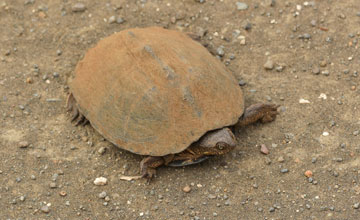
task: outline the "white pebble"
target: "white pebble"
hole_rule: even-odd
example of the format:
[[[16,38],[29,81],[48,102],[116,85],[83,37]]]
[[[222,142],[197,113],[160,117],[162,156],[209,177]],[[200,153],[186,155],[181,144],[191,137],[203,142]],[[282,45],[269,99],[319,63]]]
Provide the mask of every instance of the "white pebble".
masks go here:
[[[324,136],[329,136],[329,133],[325,131],[321,134]]]
[[[326,100],[327,99],[327,95],[323,93],[321,93],[318,98]]]
[[[237,38],[240,40],[240,45],[245,45],[246,43],[246,41],[245,36],[241,35]]]
[[[299,98],[299,103],[302,104],[309,104],[310,102],[310,101],[302,98],[300,100]]]
[[[94,180],[94,184],[98,186],[105,185],[107,184],[107,178],[103,177],[99,177]]]

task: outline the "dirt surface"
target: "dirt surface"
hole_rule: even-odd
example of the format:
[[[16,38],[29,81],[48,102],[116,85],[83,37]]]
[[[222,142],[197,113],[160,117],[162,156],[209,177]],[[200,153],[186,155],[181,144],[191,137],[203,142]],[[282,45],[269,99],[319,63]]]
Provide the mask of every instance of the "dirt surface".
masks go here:
[[[0,0],[0,175],[0,219],[360,219],[360,147],[359,72],[360,6],[357,0],[335,1],[245,1],[249,8],[242,10],[236,0],[129,1],[82,1],[86,8],[79,7],[72,9],[76,2],[64,0]],[[200,34],[206,33],[203,40],[213,48],[239,80],[245,95],[247,105],[258,102],[280,103],[280,114],[276,121],[267,125],[256,124],[241,130],[237,136],[240,143],[232,153],[209,160],[201,164],[178,169],[165,167],[159,169],[157,177],[148,185],[145,180],[125,181],[119,179],[123,175],[138,175],[141,157],[116,148],[89,126],[77,127],[70,123],[64,106],[68,89],[67,82],[73,76],[76,64],[99,39],[126,28],[151,26],[155,25]],[[107,177],[107,185],[101,186],[93,185],[97,177]],[[263,144],[271,152],[267,155],[262,154],[259,147]]]

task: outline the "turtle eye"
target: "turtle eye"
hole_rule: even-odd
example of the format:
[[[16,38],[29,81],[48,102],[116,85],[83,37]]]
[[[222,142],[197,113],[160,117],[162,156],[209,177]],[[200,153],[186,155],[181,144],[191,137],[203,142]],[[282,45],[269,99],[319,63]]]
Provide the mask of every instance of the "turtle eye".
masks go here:
[[[224,148],[224,146],[222,145],[218,145],[218,149],[221,150],[225,149]]]

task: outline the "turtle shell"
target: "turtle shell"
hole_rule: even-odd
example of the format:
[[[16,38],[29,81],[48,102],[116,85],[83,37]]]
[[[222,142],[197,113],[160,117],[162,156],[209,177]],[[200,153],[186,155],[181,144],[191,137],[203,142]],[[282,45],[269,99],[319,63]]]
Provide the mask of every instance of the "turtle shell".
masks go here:
[[[108,140],[119,147],[137,154],[159,156],[181,152],[202,136],[208,131],[235,124],[243,113],[244,106],[242,92],[234,77],[217,58],[213,57],[201,44],[193,40],[182,32],[155,27],[123,30],[99,41],[95,47],[88,50],[84,57],[77,65],[75,72],[75,76],[70,85],[70,89],[77,103],[78,109],[90,122],[93,127]]]

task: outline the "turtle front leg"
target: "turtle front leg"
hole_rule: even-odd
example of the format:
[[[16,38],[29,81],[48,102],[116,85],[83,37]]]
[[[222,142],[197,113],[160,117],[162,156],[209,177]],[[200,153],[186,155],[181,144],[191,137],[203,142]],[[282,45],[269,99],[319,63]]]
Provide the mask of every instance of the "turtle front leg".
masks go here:
[[[164,164],[165,164],[165,160],[161,157],[153,156],[149,156],[145,158],[140,162],[140,167],[142,178],[146,178],[149,180],[153,178],[153,177],[156,173],[156,168]]]
[[[173,160],[174,156],[173,154],[172,154],[161,157],[162,156],[149,156],[143,159],[140,163],[140,168],[142,176],[142,178],[146,178],[149,180],[151,180],[154,176],[156,173],[156,168],[163,165],[167,165]]]
[[[277,114],[278,114],[277,109],[280,105],[257,103],[259,104],[254,104],[245,109],[244,113],[237,124],[237,126],[244,126],[260,121],[263,123],[271,122],[272,121],[276,118]]]

